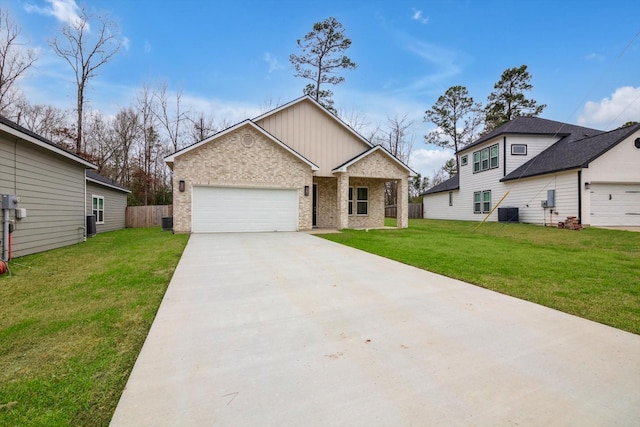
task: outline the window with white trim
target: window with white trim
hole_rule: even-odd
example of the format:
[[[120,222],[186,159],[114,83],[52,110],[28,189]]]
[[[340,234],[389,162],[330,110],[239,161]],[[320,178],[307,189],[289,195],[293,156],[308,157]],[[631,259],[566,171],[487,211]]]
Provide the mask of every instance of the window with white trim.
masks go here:
[[[348,214],[351,215],[353,214],[353,187],[349,187],[348,190]]]
[[[491,191],[483,191],[483,213],[489,213],[491,210]]]
[[[514,155],[527,155],[527,145],[525,144],[512,144],[511,147],[511,154]]]
[[[368,215],[368,187],[357,187],[356,196],[356,215]]]
[[[491,210],[491,189],[486,191],[482,191],[474,192],[473,201],[473,209],[474,213],[478,214],[483,213],[489,213]]]
[[[495,144],[491,146],[475,152],[473,154],[474,170],[473,172],[475,173],[491,169],[498,168],[499,164],[499,144]]]
[[[92,211],[93,215],[96,219],[96,224],[104,224],[104,196],[98,196],[92,195]]]
[[[468,163],[468,155],[465,155],[461,156],[461,166],[466,166]]]

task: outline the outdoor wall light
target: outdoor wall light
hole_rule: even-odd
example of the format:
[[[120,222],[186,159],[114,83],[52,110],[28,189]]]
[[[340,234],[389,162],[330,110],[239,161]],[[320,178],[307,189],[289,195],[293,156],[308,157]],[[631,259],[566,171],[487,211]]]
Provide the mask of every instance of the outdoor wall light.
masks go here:
[[[185,181],[183,180],[179,180],[179,190],[180,192],[184,192],[185,190]]]
[[[310,188],[307,184],[304,188],[304,192],[305,196],[309,196],[309,190]]]
[[[587,190],[591,188],[591,183],[589,182],[585,182],[585,189],[587,189]]]

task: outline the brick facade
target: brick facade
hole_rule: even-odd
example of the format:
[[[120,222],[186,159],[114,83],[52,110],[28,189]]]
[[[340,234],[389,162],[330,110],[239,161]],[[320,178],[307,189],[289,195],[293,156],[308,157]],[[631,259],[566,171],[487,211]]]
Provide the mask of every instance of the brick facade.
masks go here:
[[[235,187],[244,188],[297,188],[299,195],[299,230],[312,229],[311,220],[312,196],[304,196],[304,186],[312,186],[312,170],[308,165],[249,126],[243,126],[235,131],[176,157],[173,168],[174,192],[174,232],[187,233],[191,231],[191,194],[194,185]],[[179,192],[179,180],[185,180],[185,192]]]

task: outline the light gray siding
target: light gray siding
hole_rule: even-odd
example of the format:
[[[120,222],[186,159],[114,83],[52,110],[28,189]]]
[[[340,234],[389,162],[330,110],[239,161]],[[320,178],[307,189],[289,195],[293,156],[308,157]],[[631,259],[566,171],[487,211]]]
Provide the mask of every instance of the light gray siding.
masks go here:
[[[98,233],[116,230],[125,228],[125,214],[127,203],[127,194],[92,182],[87,182],[86,199],[86,209],[87,215],[92,215],[92,196],[100,196],[104,198],[104,224],[96,224],[96,230]]]
[[[27,209],[27,218],[15,220],[15,230],[12,237],[13,243],[13,256],[17,257],[82,242],[84,238],[85,213],[85,169],[83,165],[3,133],[0,137],[0,193],[16,195],[20,199],[19,206]],[[11,218],[15,219],[12,211]]]

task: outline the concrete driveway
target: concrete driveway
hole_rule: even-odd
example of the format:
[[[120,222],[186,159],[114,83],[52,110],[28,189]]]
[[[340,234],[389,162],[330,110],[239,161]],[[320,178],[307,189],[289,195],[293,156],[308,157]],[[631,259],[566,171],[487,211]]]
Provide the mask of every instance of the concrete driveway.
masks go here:
[[[192,235],[113,417],[111,426],[467,426],[640,426],[640,336],[625,332],[342,246],[304,233]]]

